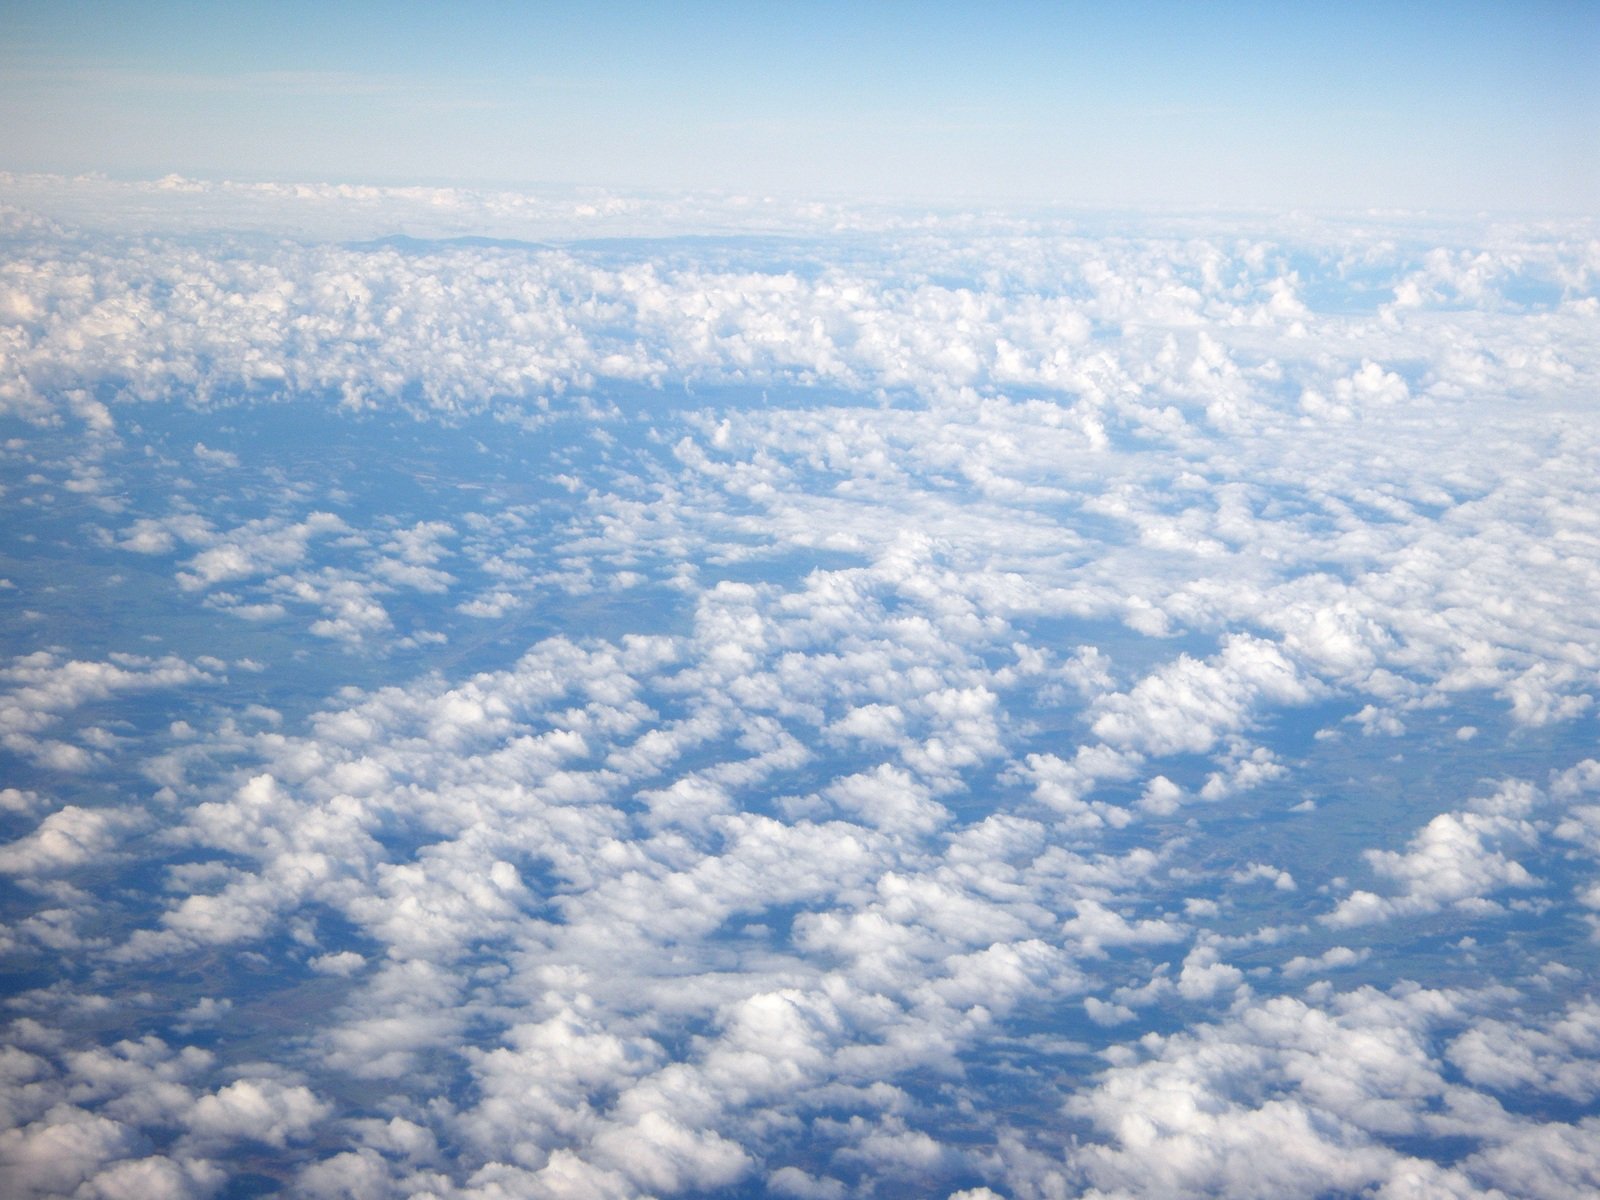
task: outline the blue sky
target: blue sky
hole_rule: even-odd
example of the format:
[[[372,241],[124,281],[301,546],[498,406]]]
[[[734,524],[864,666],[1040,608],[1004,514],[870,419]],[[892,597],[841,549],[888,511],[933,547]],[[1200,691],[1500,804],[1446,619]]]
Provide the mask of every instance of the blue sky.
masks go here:
[[[1195,210],[1207,202],[1549,206],[1574,199],[1588,46],[1571,9],[1324,17],[1146,7],[1137,22],[1018,7],[981,22],[943,7],[507,16],[281,7],[259,11],[1,8],[0,162],[101,174],[0,174],[0,1175],[7,1200],[348,1199],[1028,1200],[1035,1197],[1600,1197],[1600,421],[1597,216]],[[1184,204],[1156,212],[834,201],[848,191]],[[598,181],[614,190],[351,187],[317,180]],[[764,190],[635,193],[627,184]]]
[[[0,168],[381,182],[542,183],[1108,203],[1321,205],[1592,210],[1600,193],[1596,67],[1600,57],[1600,7],[1593,4],[1263,5],[874,4],[518,5],[253,5],[7,3],[0,11],[0,103],[14,118],[0,124]]]

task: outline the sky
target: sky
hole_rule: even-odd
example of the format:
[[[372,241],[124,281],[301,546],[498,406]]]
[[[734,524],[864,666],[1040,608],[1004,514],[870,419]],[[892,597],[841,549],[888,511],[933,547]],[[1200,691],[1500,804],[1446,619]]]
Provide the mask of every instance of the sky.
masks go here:
[[[8,2],[0,7],[0,170],[447,184],[558,184],[1117,205],[1383,207],[1590,212],[1600,200],[1600,7],[1590,3],[1269,5],[880,4],[316,5],[218,5]]]
[[[1600,215],[1593,210],[1593,6],[1275,7],[845,6],[372,6],[20,5],[0,7],[0,1185],[15,1200],[1168,1200],[1593,1199],[1600,1191]]]

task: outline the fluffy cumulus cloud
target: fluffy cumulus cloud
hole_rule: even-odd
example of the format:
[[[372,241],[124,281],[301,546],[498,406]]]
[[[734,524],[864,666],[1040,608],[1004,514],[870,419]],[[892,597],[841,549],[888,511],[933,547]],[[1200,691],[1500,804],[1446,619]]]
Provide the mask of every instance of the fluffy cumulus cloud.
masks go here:
[[[1086,1185],[1085,1196],[1318,1196],[1332,1194],[1399,1196],[1579,1195],[1600,1177],[1600,1156],[1580,1150],[1509,1167],[1516,1150],[1542,1141],[1565,1148],[1585,1138],[1593,1122],[1548,1123],[1517,1116],[1456,1081],[1434,1049],[1437,1030],[1471,1018],[1472,998],[1411,987],[1386,995],[1366,989],[1338,994],[1322,986],[1305,999],[1283,997],[1245,1007],[1225,1021],[1169,1037],[1148,1037],[1067,1105],[1108,1137],[1079,1155],[1073,1172],[1033,1179],[1031,1187]],[[1458,1061],[1471,1063],[1481,1039],[1499,1024],[1480,1016]],[[1457,1140],[1479,1147],[1465,1156],[1440,1155],[1436,1147]],[[1498,1077],[1507,1083],[1518,1074],[1515,1065]]]
[[[1333,925],[1348,925],[1383,919],[1398,914],[1432,912],[1448,904],[1468,907],[1493,904],[1486,895],[1504,887],[1529,887],[1536,882],[1526,869],[1498,847],[1501,843],[1526,841],[1532,831],[1524,822],[1472,813],[1444,813],[1435,818],[1411,841],[1405,852],[1367,851],[1368,862],[1377,874],[1395,882],[1399,890],[1393,897],[1381,897],[1365,891],[1354,892],[1326,919]]]
[[[1592,757],[1600,639],[1595,229],[1584,223],[899,212],[764,200],[8,179],[0,279],[0,399],[6,659],[0,666],[2,953],[17,983],[0,1014],[0,1172],[22,1197],[547,1197],[1587,1196],[1600,1187],[1600,1036],[1591,984],[1600,908],[1600,778]]]

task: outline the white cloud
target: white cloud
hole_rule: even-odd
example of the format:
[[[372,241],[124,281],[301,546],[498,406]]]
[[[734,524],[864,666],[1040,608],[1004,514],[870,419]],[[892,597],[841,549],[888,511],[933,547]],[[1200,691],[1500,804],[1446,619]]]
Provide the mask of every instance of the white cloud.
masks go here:
[[[63,1103],[55,1107],[38,1120],[0,1132],[0,1164],[4,1165],[9,1184],[19,1197],[43,1197],[70,1194],[95,1175],[104,1164],[130,1156],[137,1144],[136,1134],[119,1123]]]
[[[125,810],[90,810],[68,805],[46,817],[35,830],[22,838],[0,847],[0,874],[35,875],[56,873],[103,859],[116,845],[119,833],[133,823],[138,814]]]
[[[186,1122],[190,1135],[204,1144],[227,1143],[247,1139],[281,1147],[289,1140],[307,1138],[318,1121],[330,1114],[331,1108],[306,1087],[299,1085],[286,1086],[271,1079],[241,1079],[197,1100]]]
[[[197,459],[207,466],[212,467],[235,469],[239,467],[240,461],[237,455],[229,451],[207,447],[203,442],[196,442],[193,452]]]
[[[226,1183],[227,1172],[217,1164],[198,1160],[177,1161],[157,1154],[143,1158],[125,1160],[112,1165],[84,1183],[75,1194],[87,1200],[199,1200],[212,1195]]]
[[[1336,996],[1323,992],[1316,1006],[1284,997],[1255,1003],[1224,1022],[1170,1037],[1150,1037],[1123,1063],[1107,1069],[1094,1089],[1075,1095],[1068,1107],[1110,1135],[1107,1144],[1085,1146],[1076,1163],[1094,1185],[1091,1196],[1177,1196],[1216,1192],[1245,1196],[1296,1195],[1368,1191],[1391,1195],[1492,1195],[1482,1167],[1504,1147],[1528,1145],[1518,1124],[1495,1107],[1474,1104],[1429,1055],[1430,1029],[1460,1012],[1447,995],[1415,990],[1388,996],[1365,989]],[[1457,1132],[1485,1140],[1497,1149],[1447,1168],[1390,1148],[1387,1137],[1406,1134],[1414,1145]],[[1555,1141],[1576,1126],[1549,1126],[1552,1142],[1534,1149],[1525,1178],[1567,1169]],[[1539,1189],[1527,1194],[1564,1195],[1564,1191]]]
[[[170,654],[159,659],[127,654],[113,654],[107,660],[65,659],[53,650],[42,650],[13,659],[0,673],[0,746],[59,771],[76,772],[89,770],[100,757],[93,751],[56,738],[39,737],[79,708],[129,693],[155,689],[174,689],[217,678],[202,668]]]
[[[1527,1088],[1564,1097],[1578,1104],[1587,1104],[1600,1094],[1600,1006],[1590,999],[1571,1003],[1563,1013],[1553,1014],[1548,1025],[1543,1028],[1509,1020],[1483,1020],[1451,1042],[1445,1055],[1472,1083],[1501,1092],[1515,1092]]]
[[[1472,912],[1495,908],[1487,896],[1503,888],[1531,888],[1539,882],[1515,859],[1505,853],[1531,844],[1537,836],[1529,822],[1511,817],[1473,812],[1450,812],[1435,817],[1413,838],[1404,852],[1370,850],[1363,853],[1374,872],[1394,882],[1398,890],[1389,897],[1358,889],[1322,919],[1334,927],[1349,927],[1404,916],[1427,914],[1452,905]]]
[[[1370,948],[1355,950],[1346,946],[1334,946],[1317,957],[1297,956],[1287,961],[1282,969],[1286,976],[1294,977],[1352,966],[1364,961],[1371,956]]]
[[[646,1112],[630,1125],[607,1128],[595,1137],[594,1150],[600,1166],[609,1165],[648,1191],[672,1193],[691,1189],[706,1191],[732,1184],[750,1172],[753,1162],[740,1147],[714,1133],[689,1129],[665,1113]]]
[[[280,522],[256,521],[229,532],[186,563],[176,578],[185,590],[200,590],[218,583],[260,576],[272,570],[301,562],[307,554],[313,538],[342,532],[347,528],[339,518],[330,513],[316,512],[304,521],[286,525]]]
[[[47,539],[63,496],[93,549],[164,584],[109,627],[194,638],[184,660],[42,649],[0,673],[0,737],[30,775],[2,794],[18,907],[11,949],[56,953],[50,984],[13,1000],[39,1024],[4,1061],[5,1149],[36,1192],[203,1195],[239,1153],[263,1156],[304,1195],[627,1196],[745,1185],[803,1197],[949,1188],[981,1177],[1009,1195],[1582,1194],[1587,1127],[1518,1117],[1495,1096],[1593,1097],[1593,1020],[1552,958],[1584,949],[1455,945],[1525,990],[1477,999],[1397,983],[1433,961],[1373,952],[1371,922],[1447,910],[1466,927],[1494,917],[1503,890],[1575,918],[1594,892],[1582,857],[1600,842],[1583,768],[1454,808],[1408,791],[1415,836],[1359,857],[1364,808],[1322,849],[1326,824],[1412,785],[1428,755],[1450,779],[1493,760],[1511,723],[1520,753],[1561,771],[1595,691],[1595,434],[1579,399],[1594,392],[1591,238],[1582,225],[1467,227],[1398,219],[1130,220],[1114,236],[1003,213],[931,216],[613,197],[585,204],[430,191],[91,181],[51,188],[159,208],[172,192],[216,206],[460,231],[469,219],[579,230],[673,228],[893,230],[893,237],[564,248],[187,239],[105,242],[24,224],[0,276],[0,407],[34,424],[6,444],[8,516]],[[236,395],[357,419],[377,461],[325,480],[240,435],[256,413]],[[410,485],[373,491],[393,413],[505,443],[468,468],[437,447]],[[326,1006],[300,1042],[236,1039],[275,992]],[[191,1030],[218,1058],[93,1042],[112,1017]],[[54,581],[7,567],[35,613],[68,611]],[[1076,1141],[1034,1111],[1010,1131],[1007,1106],[1066,1101]],[[1566,307],[1514,303],[1515,284],[1563,279]],[[1355,966],[1392,989],[1336,995],[1321,977]],[[120,853],[118,885],[90,896],[75,874]],[[1350,727],[1395,738],[1312,741],[1298,723]],[[182,709],[148,721],[132,698],[171,688]],[[236,692],[198,690],[247,656],[258,666]],[[1324,907],[1348,946],[1319,944],[1305,906]],[[260,997],[202,964],[260,973]],[[282,659],[296,637],[318,669]],[[1331,877],[1366,863],[1377,883]],[[148,867],[166,893],[135,892]]]
[[[1138,683],[1131,691],[1101,698],[1094,706],[1093,732],[1109,743],[1154,754],[1203,753],[1213,748],[1224,735],[1246,728],[1256,704],[1304,704],[1316,694],[1315,685],[1301,677],[1292,663],[1271,643],[1242,634],[1229,638],[1216,659],[1202,662],[1184,656]]]

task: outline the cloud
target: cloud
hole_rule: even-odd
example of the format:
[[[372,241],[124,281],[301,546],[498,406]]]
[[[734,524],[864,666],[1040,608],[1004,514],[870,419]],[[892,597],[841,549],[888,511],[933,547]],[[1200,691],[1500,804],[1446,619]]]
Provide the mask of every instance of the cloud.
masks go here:
[[[1590,1103],[1600,1091],[1600,1004],[1588,1000],[1571,1003],[1544,1030],[1513,1021],[1485,1020],[1453,1040],[1445,1055],[1474,1084],[1501,1092],[1518,1092],[1527,1088],[1563,1097],[1578,1104]]]
[[[708,1190],[730,1185],[749,1173],[753,1161],[739,1146],[713,1133],[690,1130],[664,1113],[647,1112],[631,1125],[608,1128],[596,1136],[594,1147],[599,1166],[610,1165],[649,1192],[677,1192],[691,1189]]]
[[[20,1196],[29,1197],[69,1194],[98,1173],[101,1166],[134,1153],[137,1138],[129,1129],[108,1119],[65,1104],[53,1108],[42,1118],[22,1126],[0,1131],[0,1164],[4,1164],[10,1184]]]
[[[0,873],[26,876],[58,873],[103,859],[117,844],[119,832],[136,821],[136,814],[125,810],[108,811],[83,809],[73,805],[67,805],[46,817],[33,832],[0,848]]]
[[[286,1086],[270,1079],[241,1079],[197,1100],[186,1122],[190,1136],[202,1144],[224,1143],[247,1139],[282,1148],[288,1140],[307,1137],[316,1123],[332,1110],[303,1085]]]
[[[1,1076],[8,1160],[35,1193],[206,1195],[250,1162],[302,1195],[666,1195],[741,1186],[806,1197],[896,1191],[1029,1195],[1582,1194],[1594,1157],[1564,1108],[1593,1098],[1593,1016],[1581,995],[1597,824],[1579,745],[1595,682],[1593,425],[1592,250],[1583,225],[1457,224],[1421,218],[1100,218],[865,211],[773,201],[89,180],[12,182],[18,191],[122,229],[116,238],[10,218],[0,284],[0,406],[19,419],[1,449],[16,538],[17,656],[0,669],[0,741],[18,775],[1,797],[8,953],[47,981],[16,995]],[[710,230],[730,235],[654,244],[427,242],[424,232]],[[206,234],[225,215],[245,227],[302,222],[416,233],[371,244]],[[280,435],[303,424],[359,445],[336,470],[299,461]],[[1396,952],[1382,922],[1449,912],[1451,943]],[[1539,781],[1451,799],[1515,755]],[[1545,919],[1540,940],[1485,936],[1520,905]],[[318,1016],[294,1039],[243,1036],[283,1011]],[[118,654],[147,636],[185,647],[183,658]],[[1377,811],[1404,792],[1408,825],[1391,840]],[[1521,301],[1558,278],[1567,302]]]
[[[208,447],[202,442],[196,442],[193,452],[196,458],[209,467],[236,469],[241,465],[238,456],[232,452]]]
[[[75,1194],[90,1200],[197,1200],[214,1194],[226,1181],[227,1173],[221,1166],[209,1162],[192,1160],[180,1162],[160,1155],[117,1162],[85,1182]]]
[[[1230,638],[1213,661],[1200,662],[1181,655],[1171,666],[1142,680],[1131,692],[1104,697],[1095,703],[1094,733],[1112,745],[1160,755],[1207,752],[1226,734],[1245,728],[1256,703],[1304,704],[1316,694],[1315,685],[1301,677],[1291,661],[1269,642],[1241,635]]]
[[[1536,841],[1536,830],[1526,821],[1506,816],[1473,812],[1454,812],[1437,815],[1414,836],[1404,852],[1369,850],[1363,853],[1374,873],[1393,881],[1398,891],[1387,897],[1358,889],[1322,919],[1331,926],[1345,928],[1399,917],[1431,913],[1451,905],[1466,911],[1496,910],[1488,895],[1503,888],[1532,888],[1539,882],[1505,850],[1524,847]]]
[[[1282,968],[1285,975],[1292,977],[1353,966],[1370,958],[1371,950],[1365,947],[1358,951],[1346,946],[1334,946],[1317,957],[1297,956],[1287,961]]]
[[[186,569],[178,574],[179,585],[188,590],[199,590],[219,583],[262,575],[275,568],[298,563],[306,556],[312,538],[342,531],[346,526],[331,513],[312,513],[307,520],[289,525],[273,522],[252,522],[226,535],[186,563]]]
[[[169,654],[159,659],[119,653],[105,660],[65,659],[54,650],[42,650],[13,659],[0,673],[0,742],[7,750],[60,771],[75,772],[88,770],[98,759],[97,751],[59,739],[40,736],[82,707],[126,694],[155,689],[173,689],[218,679],[209,669]]]
[[[1146,1041],[1135,1060],[1108,1068],[1095,1088],[1073,1097],[1068,1108],[1109,1134],[1109,1142],[1085,1147],[1078,1160],[1095,1196],[1181,1196],[1224,1190],[1233,1195],[1313,1195],[1332,1190],[1390,1195],[1485,1195],[1506,1178],[1502,1164],[1514,1145],[1527,1147],[1531,1160],[1523,1180],[1570,1171],[1559,1143],[1567,1136],[1579,1136],[1578,1126],[1549,1125],[1536,1136],[1544,1143],[1534,1150],[1529,1128],[1496,1108],[1472,1105],[1430,1054],[1429,1029],[1461,1012],[1455,999],[1420,989],[1388,996],[1364,989],[1339,995],[1323,991],[1315,1005],[1285,997],[1254,1003],[1223,1023]],[[1411,1146],[1460,1132],[1494,1147],[1448,1167],[1392,1148],[1388,1138],[1406,1134]],[[1534,1194],[1568,1195],[1557,1185]]]

